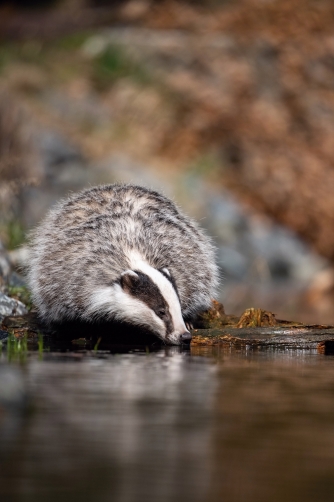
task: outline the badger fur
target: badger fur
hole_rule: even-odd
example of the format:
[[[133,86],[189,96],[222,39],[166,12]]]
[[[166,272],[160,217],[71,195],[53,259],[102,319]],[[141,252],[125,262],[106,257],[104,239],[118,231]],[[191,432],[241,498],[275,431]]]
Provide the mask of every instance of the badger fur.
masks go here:
[[[189,341],[191,337],[184,323],[191,323],[196,315],[209,307],[217,285],[218,274],[211,242],[195,222],[180,212],[173,202],[161,194],[146,188],[132,185],[114,184],[87,189],[60,202],[48,214],[42,223],[32,234],[30,244],[30,260],[28,280],[34,302],[42,319],[48,323],[75,320],[89,321],[96,320],[111,320],[125,322],[151,331],[167,343],[178,344]]]

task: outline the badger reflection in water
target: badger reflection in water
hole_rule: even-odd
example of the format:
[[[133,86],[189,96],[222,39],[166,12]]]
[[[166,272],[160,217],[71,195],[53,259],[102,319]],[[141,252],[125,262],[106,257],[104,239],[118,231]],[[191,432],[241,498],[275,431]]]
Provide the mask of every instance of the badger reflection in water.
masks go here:
[[[10,478],[10,493],[18,495],[29,493],[31,500],[67,500],[122,501],[171,501],[182,500],[194,502],[204,500],[209,486],[209,454],[211,427],[210,414],[214,389],[213,380],[215,375],[212,364],[202,359],[191,359],[188,352],[181,352],[178,347],[166,347],[161,352],[110,356],[100,359],[74,354],[49,355],[43,362],[33,359],[26,366],[26,382],[35,406],[15,446],[15,461],[4,463],[0,472],[0,492],[1,500]]]

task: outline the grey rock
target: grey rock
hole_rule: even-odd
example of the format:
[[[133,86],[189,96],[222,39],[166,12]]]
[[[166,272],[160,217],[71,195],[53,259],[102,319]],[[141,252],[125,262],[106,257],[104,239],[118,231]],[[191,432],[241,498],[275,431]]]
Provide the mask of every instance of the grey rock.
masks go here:
[[[20,193],[20,218],[24,227],[29,229],[36,225],[45,214],[48,209],[71,191],[75,192],[94,183],[92,174],[94,171],[90,169],[80,149],[75,146],[63,135],[57,133],[49,129],[44,130],[36,129],[34,143],[39,156],[41,166],[41,173],[38,186],[25,186]],[[11,252],[11,259],[13,263],[25,267],[28,258],[25,246]]]
[[[21,302],[12,298],[11,298],[4,294],[0,292],[0,322],[4,317],[12,315],[22,315],[27,314],[27,310],[24,304]]]
[[[8,339],[9,333],[6,331],[0,329],[0,345],[3,341],[4,342]]]
[[[14,287],[26,287],[26,282],[22,276],[16,272],[14,272],[10,275],[9,279],[8,284],[9,282],[9,286]]]
[[[79,151],[72,145],[67,142],[65,138],[58,134],[54,133],[50,131],[44,131],[39,133],[39,144],[41,152],[46,166],[53,166],[63,164],[74,161],[81,160],[81,155]]]
[[[29,250],[27,246],[22,246],[20,247],[15,249],[8,252],[8,254],[10,261],[14,268],[21,268],[21,269],[26,267],[28,262],[29,262]]]
[[[1,241],[0,242],[0,292],[6,290],[6,287],[8,283],[8,280],[12,271],[11,263],[7,254]]]
[[[7,254],[1,241],[0,242],[0,276],[4,278],[5,279],[7,279],[11,271],[11,266],[10,261]]]

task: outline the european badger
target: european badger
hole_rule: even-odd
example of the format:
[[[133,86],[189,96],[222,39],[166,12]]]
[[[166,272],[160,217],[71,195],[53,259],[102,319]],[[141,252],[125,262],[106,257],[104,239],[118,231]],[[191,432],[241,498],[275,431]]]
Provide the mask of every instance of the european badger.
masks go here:
[[[58,203],[31,236],[28,280],[34,302],[42,319],[47,322],[107,320],[121,321],[149,330],[169,344],[189,343],[191,336],[184,323],[191,323],[198,313],[209,307],[217,285],[218,274],[211,242],[194,221],[182,214],[172,201],[159,193],[143,187],[131,185],[114,184],[87,189]]]

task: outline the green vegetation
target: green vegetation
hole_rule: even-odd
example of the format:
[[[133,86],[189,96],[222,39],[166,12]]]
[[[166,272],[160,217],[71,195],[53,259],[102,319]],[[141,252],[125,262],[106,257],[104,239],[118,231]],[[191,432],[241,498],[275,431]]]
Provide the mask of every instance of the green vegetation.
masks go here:
[[[0,342],[0,354],[1,358],[6,357],[9,362],[25,362],[27,359],[29,351],[38,351],[38,359],[42,360],[44,352],[48,352],[50,349],[49,347],[45,347],[45,343],[43,334],[39,332],[37,334],[37,345],[35,336],[31,337],[27,331],[25,334],[20,333],[17,337],[12,330],[9,332],[9,336],[7,340],[3,342]]]
[[[99,337],[95,345],[93,350],[96,352],[97,352],[99,346],[102,339],[103,338]]]
[[[24,42],[4,42],[0,43],[0,69],[13,62],[20,63],[31,64],[37,66],[43,66],[47,65],[49,68],[53,63],[53,57],[60,54],[61,55],[76,52],[76,59],[78,56],[77,52],[81,47],[84,42],[90,34],[88,33],[75,33],[50,42],[31,40]]]
[[[68,37],[52,42],[30,41],[23,43],[10,43],[6,42],[0,43],[0,71],[6,78],[13,79],[16,88],[25,91],[38,91],[50,85],[65,82],[80,75],[89,75],[90,67],[85,59],[80,53],[78,47],[81,47],[82,42],[87,35],[76,35],[78,36]]]
[[[28,90],[32,84],[43,86],[48,83],[52,85],[70,80],[78,76],[85,77],[93,83],[97,90],[103,91],[119,79],[128,77],[142,85],[150,84],[152,80],[146,68],[141,64],[131,59],[124,49],[118,46],[109,45],[104,51],[94,58],[87,58],[82,50],[85,40],[90,37],[92,33],[86,31],[46,42],[40,41],[28,41],[24,43],[6,42],[0,42],[0,74],[8,69],[9,75],[14,67],[22,65],[22,74],[19,78],[24,79],[24,74],[29,85],[23,86],[24,82],[20,83],[22,89]]]
[[[23,227],[22,223],[15,219],[8,221],[5,225],[5,227],[2,233],[4,234],[4,238],[7,249],[11,250],[17,248],[25,242],[26,234]]]
[[[40,333],[38,333],[38,347],[39,359],[41,360],[43,355],[44,343],[43,335]]]
[[[8,361],[17,361],[24,362],[27,357],[28,348],[27,339],[27,334],[20,338],[15,337],[13,333],[10,333],[9,337],[7,341],[7,355]]]
[[[152,81],[147,71],[143,66],[129,58],[129,57],[122,48],[115,46],[109,46],[94,60],[93,79],[98,89],[102,90],[109,86],[112,83],[121,78],[130,77],[135,81],[143,85],[147,85]]]
[[[40,64],[45,61],[45,54],[43,50],[43,44],[39,42],[35,41],[29,41],[21,44],[13,42],[4,42],[0,44],[0,70],[4,69],[7,65],[14,62],[18,62],[28,64]]]
[[[27,287],[23,286],[8,286],[8,296],[9,296],[24,303],[28,310],[31,310],[32,306],[31,294]]]
[[[52,44],[55,49],[65,50],[67,51],[80,50],[85,41],[95,32],[91,32],[85,31],[84,32],[72,33],[74,34],[64,36],[56,40]]]
[[[212,177],[217,174],[219,174],[220,165],[219,160],[214,152],[206,152],[206,153],[197,158],[189,167],[188,172],[196,176],[203,177]]]

